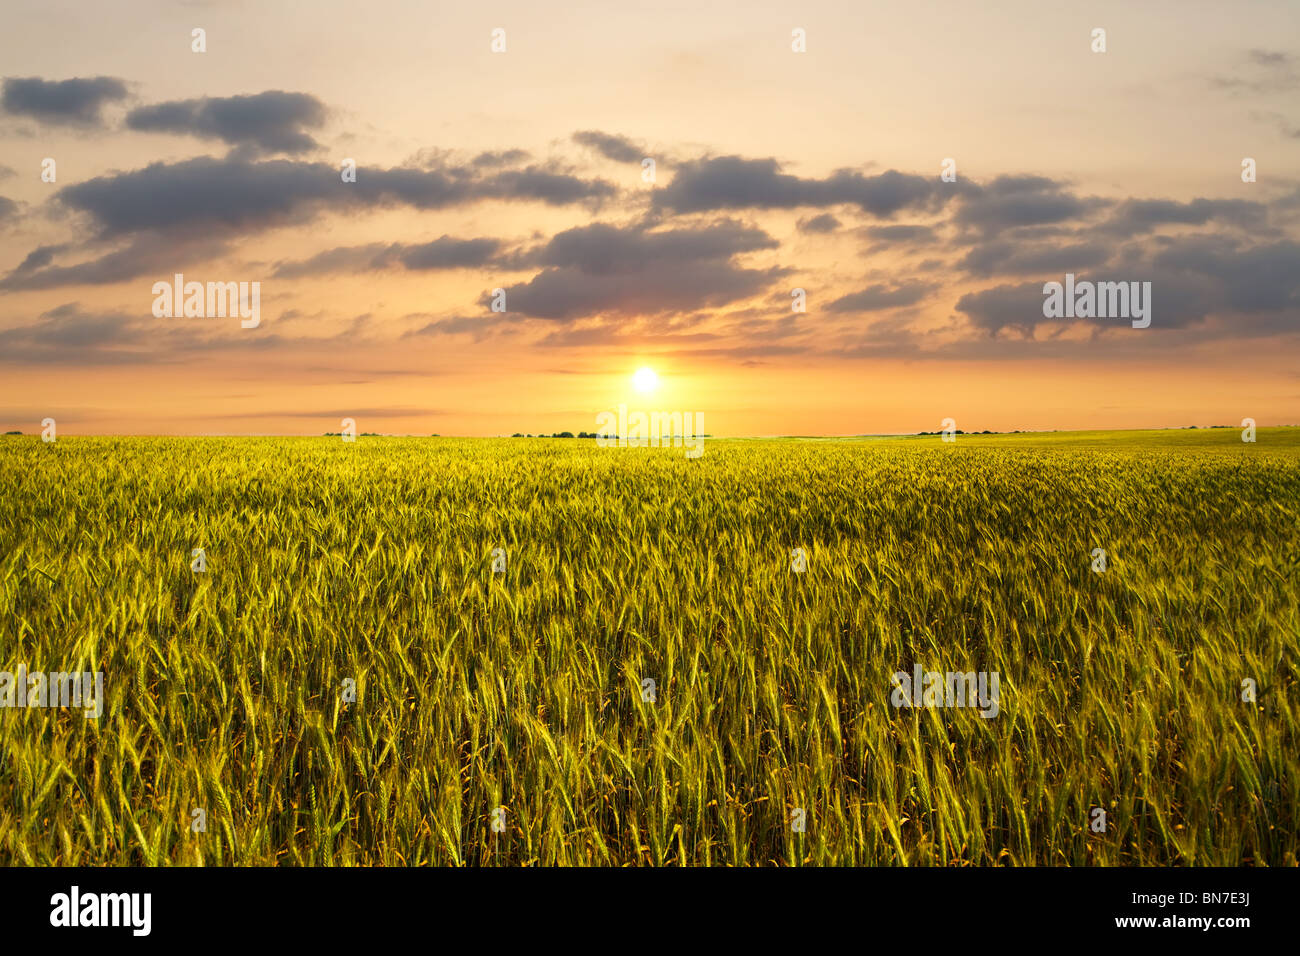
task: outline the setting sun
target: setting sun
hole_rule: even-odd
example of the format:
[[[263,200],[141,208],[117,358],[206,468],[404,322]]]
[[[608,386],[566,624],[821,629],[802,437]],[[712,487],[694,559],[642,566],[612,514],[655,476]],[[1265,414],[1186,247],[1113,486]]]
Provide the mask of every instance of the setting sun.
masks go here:
[[[644,394],[654,392],[658,387],[659,383],[659,379],[654,370],[648,367],[642,367],[636,371],[633,377],[633,382],[635,389],[639,392]]]

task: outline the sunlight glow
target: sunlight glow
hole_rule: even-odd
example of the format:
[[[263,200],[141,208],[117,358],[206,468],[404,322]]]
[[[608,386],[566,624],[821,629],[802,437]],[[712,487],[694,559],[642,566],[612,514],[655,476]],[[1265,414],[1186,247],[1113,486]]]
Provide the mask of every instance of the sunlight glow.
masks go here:
[[[636,390],[641,393],[645,394],[653,392],[658,388],[659,380],[657,375],[654,370],[648,367],[642,367],[636,371],[633,377],[633,383]]]

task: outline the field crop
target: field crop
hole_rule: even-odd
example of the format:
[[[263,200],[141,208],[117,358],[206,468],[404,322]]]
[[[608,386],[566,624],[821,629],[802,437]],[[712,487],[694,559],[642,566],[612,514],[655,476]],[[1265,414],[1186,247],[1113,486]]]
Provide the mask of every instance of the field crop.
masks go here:
[[[1295,865],[1300,817],[1300,738],[1296,655],[1300,632],[1300,429],[1260,429],[1255,445],[1221,430],[860,440],[711,441],[697,461],[674,449],[599,449],[590,440],[363,438],[2,438],[0,447],[0,670],[103,671],[103,713],[95,720],[70,707],[0,709],[0,861],[27,864],[530,865]],[[956,707],[894,707],[890,675],[922,670],[999,674],[997,715]],[[191,570],[194,548],[204,549],[205,571]]]

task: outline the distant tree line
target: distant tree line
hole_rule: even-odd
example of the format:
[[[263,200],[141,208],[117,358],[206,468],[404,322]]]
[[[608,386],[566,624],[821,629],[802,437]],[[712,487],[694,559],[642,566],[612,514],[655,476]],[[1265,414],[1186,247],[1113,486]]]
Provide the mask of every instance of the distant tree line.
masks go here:
[[[515,438],[522,437],[531,438],[535,437],[540,438],[574,438],[585,439],[589,438],[594,439],[600,436],[594,432],[589,433],[584,431],[575,434],[570,431],[563,431],[547,435],[541,432],[536,435],[520,433],[514,433],[511,437]]]

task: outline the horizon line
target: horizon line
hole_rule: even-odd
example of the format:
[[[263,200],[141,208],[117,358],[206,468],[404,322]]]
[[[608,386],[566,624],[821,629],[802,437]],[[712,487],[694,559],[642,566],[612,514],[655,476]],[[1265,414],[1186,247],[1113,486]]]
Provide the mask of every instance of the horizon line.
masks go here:
[[[943,434],[943,429],[934,431],[822,434],[797,434],[791,433],[716,435],[711,434],[660,436],[661,441],[668,441],[704,438],[715,440],[827,439],[929,437]],[[1198,424],[1126,428],[1094,428],[986,430],[955,429],[953,433],[966,436],[1030,434],[1074,434],[1092,432],[1106,433],[1181,430],[1213,430],[1242,428],[1240,424],[1196,425]],[[167,434],[163,433],[104,433],[75,433],[66,437],[123,438],[338,438],[341,433],[236,433],[232,432]],[[487,439],[503,439],[596,440],[591,435],[580,437],[573,433],[565,438],[556,433],[515,434],[367,433],[358,433],[355,437]],[[29,433],[16,430],[0,432],[0,438],[17,437],[40,437],[39,431]],[[1256,429],[1300,427],[1300,422],[1273,425],[1256,425]],[[608,435],[606,439],[617,439],[630,436]]]

